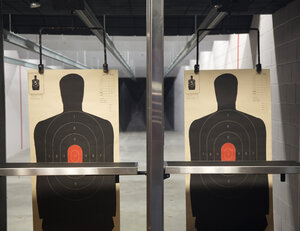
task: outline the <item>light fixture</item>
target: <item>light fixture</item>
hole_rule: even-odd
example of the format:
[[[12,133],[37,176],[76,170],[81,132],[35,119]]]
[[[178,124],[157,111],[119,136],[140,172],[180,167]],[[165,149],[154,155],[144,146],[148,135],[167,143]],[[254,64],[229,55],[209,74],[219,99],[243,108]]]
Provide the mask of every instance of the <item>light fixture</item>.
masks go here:
[[[31,0],[30,3],[30,8],[37,8],[41,6],[40,0]]]

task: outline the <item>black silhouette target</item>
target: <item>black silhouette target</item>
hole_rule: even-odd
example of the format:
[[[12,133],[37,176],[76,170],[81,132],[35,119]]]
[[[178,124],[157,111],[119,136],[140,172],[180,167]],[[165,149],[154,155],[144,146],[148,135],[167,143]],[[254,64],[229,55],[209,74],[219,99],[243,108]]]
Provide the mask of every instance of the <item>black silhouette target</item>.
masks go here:
[[[114,136],[112,126],[110,122],[94,115],[82,111],[82,105],[84,89],[84,82],[82,77],[76,74],[70,74],[63,77],[60,81],[60,88],[64,108],[63,112],[45,120],[41,121],[36,125],[34,134],[37,162],[87,163],[100,162],[113,162],[113,154]],[[114,176],[81,176],[51,176],[37,177],[37,198],[39,214],[43,221],[43,229],[48,230],[65,230],[66,228],[74,230],[110,230],[114,227],[112,217],[115,216],[116,208],[116,197],[115,180]]]
[[[258,160],[257,132],[256,127],[250,119],[245,114],[232,110],[223,110],[213,114],[206,119],[198,134],[199,140],[199,160],[206,161],[221,161],[222,152],[221,149],[224,144],[229,143],[235,147],[235,160],[231,161]],[[239,186],[244,188],[245,184],[250,187],[255,183],[256,175],[201,175],[203,181],[205,186],[210,181],[220,187],[230,188]],[[231,197],[236,196],[231,193]],[[216,192],[212,189],[212,193]]]
[[[67,112],[55,117],[46,130],[45,141],[45,156],[46,162],[72,162],[68,157],[68,149],[75,145],[79,146],[82,150],[82,162],[105,162],[105,135],[102,127],[93,117],[81,112]],[[48,181],[53,191],[66,199],[73,200],[82,200],[94,193],[101,188],[103,177],[99,176],[56,176],[54,177],[48,177]],[[92,186],[94,190],[90,190]],[[95,189],[95,184],[98,187]]]
[[[212,162],[232,161],[236,162],[249,161],[266,160],[266,131],[264,123],[261,119],[236,110],[235,104],[237,93],[237,78],[231,74],[224,74],[215,79],[215,88],[218,105],[218,109],[216,112],[196,120],[192,122],[189,132],[191,159],[199,161]],[[241,223],[245,227],[252,226],[245,221],[247,216],[257,219],[257,223],[261,223],[262,228],[265,224],[266,220],[265,216],[268,212],[269,207],[268,203],[268,180],[266,175],[256,175],[204,174],[202,175],[191,175],[190,188],[190,193],[193,215],[196,219],[195,227],[199,230],[214,230],[208,223],[213,217],[222,225],[224,230],[230,230],[232,224],[229,224],[230,216],[234,217],[237,223]],[[238,228],[233,230],[243,230],[242,225]]]

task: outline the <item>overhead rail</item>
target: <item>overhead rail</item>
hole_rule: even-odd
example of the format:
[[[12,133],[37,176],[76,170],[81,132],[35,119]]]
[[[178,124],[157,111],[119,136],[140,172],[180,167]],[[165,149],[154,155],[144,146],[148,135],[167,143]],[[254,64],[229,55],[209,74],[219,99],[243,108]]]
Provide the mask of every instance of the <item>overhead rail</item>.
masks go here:
[[[3,33],[4,41],[8,42],[12,44],[31,51],[37,53],[39,53],[39,44],[36,43],[28,39],[3,29]],[[89,69],[91,68],[79,62],[73,60],[63,55],[48,48],[44,47],[42,47],[42,49],[43,55],[50,58],[58,61],[64,64],[65,64],[81,69]]]
[[[44,72],[44,66],[42,62],[42,56],[43,52],[42,45],[42,34],[44,30],[75,30],[73,29],[82,30],[96,30],[94,29],[101,30],[103,34],[104,57],[104,61],[103,68],[104,73],[108,73],[107,54],[106,50],[106,46],[105,29],[101,27],[102,28],[97,28],[79,27],[41,27],[39,31],[39,56],[40,62],[38,66],[38,70],[40,74],[43,74]]]
[[[215,29],[198,29],[197,32],[197,39],[196,58],[196,63],[194,67],[194,73],[197,74],[198,74],[200,69],[199,62],[199,42],[200,44],[199,37],[200,33],[204,31],[210,32],[211,31],[220,31],[219,34],[223,34],[237,31],[238,30],[248,30],[246,31],[252,30],[257,32],[257,51],[258,61],[256,65],[256,69],[257,73],[261,73],[262,69],[261,63],[260,60],[260,33],[258,28],[225,28],[217,29],[213,28]]]
[[[85,25],[90,28],[103,28],[103,27],[87,3],[84,0],[84,10],[76,10],[74,11],[76,15],[80,18]],[[111,53],[121,64],[126,70],[130,75],[133,78],[135,78],[134,72],[130,66],[126,61],[119,51],[115,46],[112,40],[106,32],[105,34],[106,38],[107,48]],[[97,29],[92,29],[92,31],[97,38],[103,43],[104,39],[103,33]]]
[[[4,62],[10,64],[23,66],[29,68],[36,69],[38,68],[38,64],[31,63],[23,60],[13,58],[5,56],[4,58]],[[53,68],[47,67],[44,68],[48,69],[52,69]]]
[[[212,29],[216,27],[223,19],[229,13],[225,12],[219,12],[219,7],[220,9],[221,5],[215,5],[210,11],[206,17],[197,29],[197,30],[202,29]],[[164,75],[165,76],[167,76],[184,58],[196,47],[197,43],[197,37],[196,32],[195,32],[185,46],[179,53],[171,63],[168,67]],[[202,31],[199,35],[199,41],[200,41],[210,32],[206,31]]]

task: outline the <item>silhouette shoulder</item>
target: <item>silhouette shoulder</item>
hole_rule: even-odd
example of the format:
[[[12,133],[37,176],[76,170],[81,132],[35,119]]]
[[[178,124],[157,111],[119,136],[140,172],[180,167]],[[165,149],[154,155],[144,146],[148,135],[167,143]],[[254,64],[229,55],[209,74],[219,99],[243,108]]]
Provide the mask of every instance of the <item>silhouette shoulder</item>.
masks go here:
[[[113,128],[111,122],[107,120],[103,119],[102,120],[105,125],[105,127],[113,132]]]
[[[94,117],[105,129],[109,129],[109,130],[113,131],[113,128],[111,122],[107,120],[97,116],[87,113],[88,115]]]
[[[212,114],[208,115],[199,119],[194,120],[191,124],[189,130],[191,132],[195,131],[193,130],[199,130],[197,129],[201,128],[204,123]]]
[[[40,132],[44,131],[50,123],[56,116],[52,117],[51,117],[47,119],[41,121],[37,123],[34,130],[34,134],[41,134]]]
[[[264,128],[265,130],[265,124],[263,120],[257,117],[244,113],[242,114],[246,115],[254,124],[255,122],[255,125],[259,128]]]

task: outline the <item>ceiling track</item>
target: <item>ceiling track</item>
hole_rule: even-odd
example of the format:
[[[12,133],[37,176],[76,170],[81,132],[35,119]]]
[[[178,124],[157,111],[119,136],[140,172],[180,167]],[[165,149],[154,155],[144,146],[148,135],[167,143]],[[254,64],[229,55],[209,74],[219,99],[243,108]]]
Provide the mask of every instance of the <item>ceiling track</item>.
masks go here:
[[[206,17],[199,26],[196,31],[200,29],[212,29],[216,27],[223,19],[229,13],[225,12],[219,12],[218,6],[214,6],[216,7],[212,8]],[[168,67],[164,75],[165,76],[167,76],[184,58],[196,47],[197,43],[197,38],[196,33],[194,33],[191,38],[186,44],[185,46],[178,54]],[[203,31],[199,33],[199,42],[204,39],[204,37],[210,32],[208,31]]]
[[[29,68],[36,69],[38,68],[38,64],[31,63],[20,59],[17,59],[5,56],[4,58],[4,62],[10,64],[21,66]],[[48,69],[52,69],[53,68],[47,67],[44,68]]]
[[[31,51],[37,53],[39,53],[39,44],[36,43],[26,38],[25,38],[13,33],[6,30],[3,30],[4,40],[5,41],[12,44]],[[83,64],[79,62],[77,62],[61,54],[43,46],[42,49],[43,55],[50,58],[60,62],[64,64],[69,65],[76,68],[83,69],[90,69],[90,67]]]
[[[99,22],[97,18],[89,6],[86,2],[84,2],[85,8],[84,10],[75,10],[75,13],[82,21],[87,27],[99,27],[103,28],[103,25]],[[126,70],[130,75],[133,78],[135,78],[134,72],[130,66],[126,61],[119,51],[115,46],[112,40],[106,32],[106,44],[107,48],[111,53],[120,63]],[[103,43],[103,35],[100,30],[94,29],[96,30],[91,30],[96,37]]]

